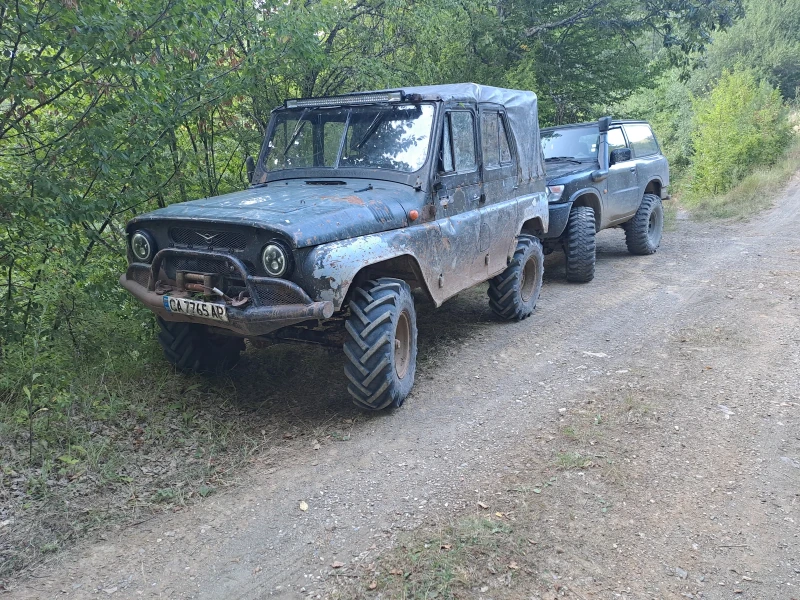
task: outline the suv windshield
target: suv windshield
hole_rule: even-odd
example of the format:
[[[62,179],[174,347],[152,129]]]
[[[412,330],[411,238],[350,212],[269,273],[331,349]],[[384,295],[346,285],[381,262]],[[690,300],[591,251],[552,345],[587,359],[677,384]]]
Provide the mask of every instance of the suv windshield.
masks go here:
[[[276,111],[264,163],[266,171],[315,168],[378,168],[410,173],[421,169],[427,157],[433,121],[434,108],[431,104],[413,105],[402,104],[348,107],[292,109]]]
[[[597,126],[589,126],[585,127],[575,127],[556,130],[542,131],[541,142],[545,160],[555,160],[559,158],[582,160],[590,159],[595,160],[597,156],[599,133]]]

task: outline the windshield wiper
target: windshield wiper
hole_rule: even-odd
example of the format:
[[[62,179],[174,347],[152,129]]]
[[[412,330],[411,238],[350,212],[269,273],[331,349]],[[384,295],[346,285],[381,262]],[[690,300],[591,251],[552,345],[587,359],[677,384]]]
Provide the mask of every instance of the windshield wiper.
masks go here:
[[[375,132],[380,124],[386,116],[387,111],[380,111],[375,117],[372,122],[369,126],[364,134],[354,148],[360,149],[364,144]]]
[[[581,164],[581,161],[573,157],[561,156],[557,156],[559,157],[550,157],[545,159],[545,162],[556,161],[567,161],[572,162],[577,164]]]
[[[298,119],[297,124],[287,145],[283,152],[284,157],[299,135],[305,125],[306,121],[303,120],[310,108],[305,108]]]

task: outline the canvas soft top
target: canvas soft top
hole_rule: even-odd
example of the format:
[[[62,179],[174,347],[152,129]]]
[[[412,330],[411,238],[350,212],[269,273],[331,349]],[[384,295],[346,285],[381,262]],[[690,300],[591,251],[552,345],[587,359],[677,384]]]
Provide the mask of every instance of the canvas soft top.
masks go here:
[[[505,107],[507,117],[516,141],[519,156],[521,176],[524,180],[535,179],[544,176],[544,167],[541,147],[539,141],[538,107],[536,94],[531,91],[518,90],[486,86],[473,83],[458,83],[415,87],[399,88],[406,95],[417,94],[424,100],[459,101],[481,103],[495,103]]]
[[[359,92],[350,97],[355,97],[396,92],[400,92],[406,97],[414,96],[414,101],[430,101],[484,103],[495,103],[505,107],[507,117],[517,146],[521,180],[529,180],[544,177],[545,172],[541,147],[539,141],[539,132],[537,98],[536,94],[530,91],[508,89],[469,83],[435,85],[393,88],[382,90]],[[343,100],[349,96],[342,96]]]

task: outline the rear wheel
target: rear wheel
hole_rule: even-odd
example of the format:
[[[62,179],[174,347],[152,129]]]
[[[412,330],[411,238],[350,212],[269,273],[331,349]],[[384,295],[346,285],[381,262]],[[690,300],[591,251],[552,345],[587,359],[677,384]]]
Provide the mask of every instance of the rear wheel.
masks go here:
[[[369,410],[379,410],[389,407],[400,407],[411,390],[414,382],[417,350],[417,328],[415,307],[410,287],[402,280],[386,278],[370,281],[354,290],[350,306],[351,314],[345,324],[348,336],[343,348],[346,357],[345,374],[350,382],[348,390],[357,406]]]
[[[517,247],[512,259],[505,271],[490,280],[488,293],[490,306],[494,313],[506,320],[521,320],[530,316],[535,308],[542,286],[544,256],[541,243],[537,238],[522,233],[518,238]]]
[[[180,370],[185,371],[208,373],[222,372],[233,368],[239,360],[241,351],[245,349],[244,339],[211,333],[208,327],[196,323],[170,322],[158,317],[158,322],[160,329],[158,340],[168,361]]]
[[[594,212],[593,208],[586,206],[578,206],[572,208],[563,241],[566,260],[566,278],[568,282],[584,283],[592,281],[595,273],[596,253],[596,237]]]
[[[645,194],[638,210],[633,218],[624,225],[627,247],[630,253],[636,255],[647,255],[655,253],[660,244],[663,231],[664,220],[662,203],[659,196],[652,194]]]

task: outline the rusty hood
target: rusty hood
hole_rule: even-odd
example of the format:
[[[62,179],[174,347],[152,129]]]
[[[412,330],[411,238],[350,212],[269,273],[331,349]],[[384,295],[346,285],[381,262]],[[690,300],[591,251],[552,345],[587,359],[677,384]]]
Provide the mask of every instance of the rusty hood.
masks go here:
[[[268,230],[280,234],[298,248],[320,244],[400,228],[408,225],[408,210],[421,208],[424,202],[424,194],[406,185],[383,181],[349,180],[342,183],[321,183],[317,181],[288,180],[271,182],[267,187],[254,188],[219,196],[175,204],[137,217],[129,223],[128,228],[144,226],[148,222],[193,223],[239,225],[252,228]]]

